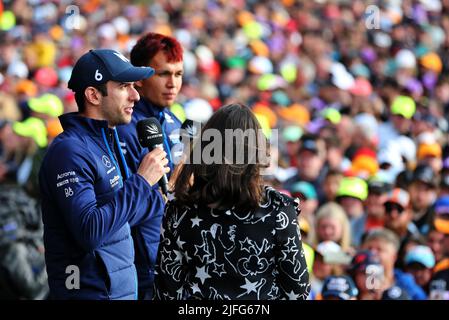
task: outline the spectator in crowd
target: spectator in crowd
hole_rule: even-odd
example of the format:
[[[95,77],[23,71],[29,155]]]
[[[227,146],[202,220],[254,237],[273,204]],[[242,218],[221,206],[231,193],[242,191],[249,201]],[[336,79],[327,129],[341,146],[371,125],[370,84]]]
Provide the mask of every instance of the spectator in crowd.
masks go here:
[[[389,288],[396,285],[405,291],[414,300],[422,300],[426,299],[426,294],[415,282],[412,276],[394,267],[400,245],[398,237],[391,231],[386,229],[374,229],[367,234],[362,244],[362,248],[370,251],[378,257],[384,269],[385,283],[385,288]]]
[[[389,184],[385,181],[378,177],[374,177],[368,181],[368,195],[365,201],[365,205],[367,216],[365,227],[365,230],[368,231],[375,228],[383,227],[385,218],[385,208],[384,204],[387,198],[387,194],[391,189]]]
[[[310,298],[313,300],[320,299],[320,295],[324,281],[328,277],[334,275],[343,275],[345,267],[350,261],[350,255],[344,252],[338,244],[332,241],[323,241],[316,246],[315,251],[314,261],[312,269],[313,271],[310,282],[311,284],[311,294]]]
[[[427,165],[433,169],[434,173],[438,174],[442,168],[442,148],[440,144],[436,141],[434,141],[431,137],[431,141],[425,141],[418,143],[417,155],[418,165]]]
[[[341,172],[345,170],[350,164],[350,160],[345,157],[345,151],[342,147],[339,140],[337,135],[336,137],[336,132],[332,132],[332,135],[328,137],[324,137],[325,142],[326,146],[326,160],[325,167],[328,172],[326,178],[330,172]],[[323,187],[327,186],[323,182]]]
[[[429,285],[429,299],[436,300],[449,300],[449,259],[447,259],[449,254],[448,250],[449,246],[449,230],[448,226],[449,216],[449,212],[447,209],[447,198],[443,196],[443,200],[440,199],[435,208],[435,216],[433,224],[436,230],[444,235],[442,242],[443,254],[444,258],[434,268],[434,273]]]
[[[366,216],[364,209],[364,202],[367,198],[368,190],[367,184],[363,179],[356,177],[344,177],[341,182],[338,190],[336,200],[343,208],[348,216],[350,224],[352,245],[356,247],[360,245],[361,238],[365,230]]]
[[[15,179],[6,179],[1,182],[0,187],[0,203],[2,203],[0,210],[0,298],[6,300],[21,299],[33,299],[38,300],[47,299],[49,292],[48,279],[45,267],[44,247],[42,237],[42,219],[40,209],[37,201],[28,195]]]
[[[322,189],[322,182],[326,173],[323,169],[325,158],[325,146],[323,140],[313,135],[305,135],[301,137],[301,145],[297,157],[298,171],[297,176],[292,178],[286,182],[286,189],[290,189],[290,185],[297,181],[307,181],[313,185],[318,195],[318,199],[322,202],[324,195]]]
[[[412,175],[412,180],[408,190],[410,194],[410,198],[413,212],[413,222],[421,233],[425,234],[428,230],[431,217],[431,207],[436,199],[437,195],[438,177],[430,167],[426,165],[418,165]]]
[[[413,275],[416,283],[429,295],[429,283],[432,277],[433,271],[435,264],[435,259],[430,247],[418,245],[410,249],[406,254],[404,259],[405,271]]]
[[[379,258],[369,251],[365,250],[359,250],[353,257],[350,265],[348,269],[348,273],[354,281],[358,290],[358,300],[380,300],[384,289],[384,269],[380,262]]]
[[[308,222],[313,224],[315,220],[315,212],[318,207],[318,203],[317,194],[314,187],[311,183],[303,181],[295,182],[291,187],[290,192],[293,197],[302,199],[301,206],[301,211],[302,215]]]
[[[399,238],[402,244],[408,238],[414,235],[419,236],[420,234],[417,228],[412,221],[412,214],[410,210],[410,197],[407,191],[399,188],[396,188],[388,193],[386,200],[384,203],[385,211],[385,228],[386,228],[394,232]]]
[[[337,192],[343,176],[342,172],[339,171],[329,170],[324,180],[323,185],[323,191],[327,202],[331,201],[335,201]]]
[[[48,142],[47,137],[47,130],[43,121],[34,117],[30,117],[21,122],[17,121],[13,123],[8,123],[2,128],[1,141],[3,146],[4,160],[0,165],[3,169],[0,175],[0,182],[4,179],[16,181],[20,186],[25,186],[31,183],[34,178],[30,176],[33,165],[33,161],[38,150],[46,147]]]
[[[439,231],[433,226],[432,225],[426,237],[427,242],[426,244],[432,251],[434,255],[435,261],[436,265],[437,264],[445,258],[444,253],[444,240],[445,234]]]
[[[433,235],[437,237],[437,240],[441,240],[441,254],[437,264],[434,270],[435,273],[449,268],[449,230],[448,226],[449,214],[449,196],[443,196],[436,201],[434,208],[434,216],[432,226],[435,231],[439,233],[438,235]],[[441,237],[440,235],[441,233],[443,236]]]
[[[414,145],[413,141],[408,136],[411,132],[412,118],[416,110],[416,103],[410,96],[400,95],[394,98],[390,105],[391,121],[383,124],[379,127],[380,135],[379,149],[385,148],[388,149],[390,145],[394,144],[401,140],[409,142]]]
[[[353,281],[349,276],[344,275],[340,276],[331,276],[325,279],[322,290],[321,295],[323,300],[357,300],[358,290]]]
[[[315,240],[312,242],[315,246],[324,241],[332,241],[338,244],[343,251],[349,252],[351,247],[351,237],[349,221],[343,208],[335,202],[330,202],[320,207],[316,214]]]

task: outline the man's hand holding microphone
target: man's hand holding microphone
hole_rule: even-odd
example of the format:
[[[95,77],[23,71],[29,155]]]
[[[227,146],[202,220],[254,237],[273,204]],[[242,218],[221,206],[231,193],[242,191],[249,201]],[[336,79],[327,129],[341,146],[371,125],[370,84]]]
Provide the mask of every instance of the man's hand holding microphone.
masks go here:
[[[150,151],[142,160],[137,172],[140,175],[152,186],[157,182],[161,188],[164,195],[167,195],[167,178],[166,174],[170,172],[170,168],[167,166],[168,162],[167,155],[163,148],[163,135],[161,126],[156,118],[152,117],[138,122],[137,127],[137,131],[140,144],[144,147],[147,147]]]

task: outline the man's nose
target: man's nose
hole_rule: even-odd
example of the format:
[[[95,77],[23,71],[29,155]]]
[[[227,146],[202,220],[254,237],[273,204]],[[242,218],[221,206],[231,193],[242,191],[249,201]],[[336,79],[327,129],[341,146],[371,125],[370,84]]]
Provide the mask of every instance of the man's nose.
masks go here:
[[[175,86],[175,75],[170,75],[167,80],[167,84],[166,82],[167,87],[171,88]]]
[[[134,86],[133,84],[131,87],[130,85],[130,94],[129,92],[130,98],[131,100],[136,101],[140,100],[140,96],[138,92]]]
[[[389,213],[392,218],[394,219],[398,218],[400,214],[399,215],[399,210],[395,208],[391,209]]]

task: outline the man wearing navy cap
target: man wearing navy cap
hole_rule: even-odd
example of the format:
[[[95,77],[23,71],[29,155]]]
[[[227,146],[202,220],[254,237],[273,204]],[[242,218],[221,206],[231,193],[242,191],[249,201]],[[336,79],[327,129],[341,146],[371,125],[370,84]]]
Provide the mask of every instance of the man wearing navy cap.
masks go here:
[[[357,300],[358,290],[353,281],[350,277],[345,275],[339,276],[330,276],[324,281],[323,288],[321,293],[323,300]]]
[[[301,137],[300,141],[301,145],[297,155],[297,174],[287,180],[284,184],[285,189],[290,190],[293,184],[299,181],[305,181],[311,183],[315,188],[320,203],[323,203],[325,199],[325,195],[322,187],[324,179],[327,173],[328,169],[326,165],[326,150],[324,140],[317,136],[310,134],[306,134]]]
[[[410,195],[410,200],[413,213],[413,222],[422,234],[426,234],[429,230],[429,225],[431,218],[431,208],[437,196],[438,177],[430,166],[423,164],[419,164],[412,173],[412,180],[408,188]]]
[[[348,269],[348,273],[352,278],[359,292],[358,297],[359,300],[380,300],[384,287],[384,269],[380,262],[380,259],[371,252],[367,250],[359,250],[354,256]]]
[[[170,170],[164,166],[168,163],[164,150],[156,149],[145,156],[140,164],[136,174],[130,175],[119,144],[116,126],[130,122],[135,102],[139,100],[139,95],[134,88],[134,82],[150,77],[155,71],[150,67],[135,67],[118,51],[104,49],[89,51],[79,59],[73,69],[68,87],[74,91],[79,112],[64,114],[59,118],[64,130],[51,144],[41,166],[39,180],[42,197],[42,206],[45,252],[51,299],[137,299],[137,276],[134,261],[133,241],[130,232],[130,227],[146,220],[164,205],[157,183],[164,173]]]

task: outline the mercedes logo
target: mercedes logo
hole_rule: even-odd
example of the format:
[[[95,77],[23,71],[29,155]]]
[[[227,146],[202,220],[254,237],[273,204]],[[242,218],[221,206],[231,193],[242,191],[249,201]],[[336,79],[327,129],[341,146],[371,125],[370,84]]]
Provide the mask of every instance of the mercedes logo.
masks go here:
[[[111,162],[109,158],[105,155],[103,155],[102,160],[103,164],[108,168],[112,167],[111,166]]]

